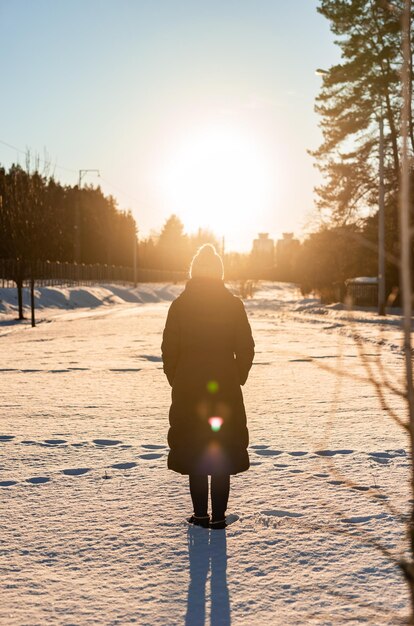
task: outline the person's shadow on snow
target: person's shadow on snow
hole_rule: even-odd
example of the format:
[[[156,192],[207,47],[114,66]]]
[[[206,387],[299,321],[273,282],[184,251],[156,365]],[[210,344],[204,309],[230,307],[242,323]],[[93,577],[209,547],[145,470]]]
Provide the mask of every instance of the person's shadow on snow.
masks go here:
[[[188,542],[190,575],[185,626],[204,626],[206,609],[206,584],[209,567],[211,572],[210,586],[211,590],[211,613],[210,626],[229,626],[231,622],[230,613],[230,605],[226,574],[227,568],[226,532],[222,530],[209,531],[201,528],[190,527],[188,533]]]

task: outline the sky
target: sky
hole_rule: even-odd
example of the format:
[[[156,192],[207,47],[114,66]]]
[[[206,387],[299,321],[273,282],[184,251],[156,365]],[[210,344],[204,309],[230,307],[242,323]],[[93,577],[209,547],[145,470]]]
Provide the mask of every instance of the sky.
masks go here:
[[[80,170],[100,170],[83,174],[82,184],[100,185],[104,193],[114,195],[121,210],[130,209],[136,219],[140,238],[160,230],[168,217],[175,212],[183,221],[187,233],[206,227],[225,239],[226,250],[248,251],[257,232],[268,232],[275,240],[290,231],[301,237],[307,231],[314,204],[313,189],[320,179],[307,150],[316,148],[322,139],[313,105],[322,80],[315,73],[315,68],[327,68],[340,59],[326,20],[317,13],[318,0],[61,0],[0,0],[0,54],[1,98],[0,164],[7,167],[16,161],[24,165],[26,150],[51,164],[48,171],[64,184],[77,184]]]

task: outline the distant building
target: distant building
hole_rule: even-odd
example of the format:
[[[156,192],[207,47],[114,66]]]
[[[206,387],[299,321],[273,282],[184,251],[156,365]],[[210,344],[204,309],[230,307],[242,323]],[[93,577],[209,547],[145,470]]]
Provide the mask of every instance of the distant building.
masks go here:
[[[253,241],[253,247],[252,254],[258,264],[260,264],[265,267],[269,267],[273,266],[274,262],[274,240],[269,238],[269,233],[259,233],[258,238]]]
[[[295,281],[295,269],[296,261],[300,246],[299,240],[294,238],[294,233],[283,233],[283,238],[278,240],[276,246],[276,258],[277,276],[279,280],[286,281]]]
[[[274,240],[270,238],[268,233],[259,233],[258,238],[253,241],[253,245],[251,257],[252,263],[252,268],[255,276],[264,278],[268,276],[270,271],[272,272],[274,265]]]

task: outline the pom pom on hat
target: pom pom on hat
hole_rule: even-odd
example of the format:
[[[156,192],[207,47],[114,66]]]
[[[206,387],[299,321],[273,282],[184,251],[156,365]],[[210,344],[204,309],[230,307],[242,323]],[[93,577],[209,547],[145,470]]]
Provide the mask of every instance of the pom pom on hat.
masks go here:
[[[222,280],[224,273],[223,264],[221,258],[217,253],[213,245],[209,244],[205,244],[199,248],[191,263],[190,270],[190,278],[209,278]]]

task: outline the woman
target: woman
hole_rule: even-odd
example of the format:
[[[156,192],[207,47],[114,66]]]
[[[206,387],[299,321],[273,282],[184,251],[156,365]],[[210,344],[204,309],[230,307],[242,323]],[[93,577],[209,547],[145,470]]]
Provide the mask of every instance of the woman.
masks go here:
[[[246,417],[240,385],[245,384],[254,356],[254,343],[243,303],[226,289],[223,282],[223,262],[212,245],[206,244],[200,248],[191,263],[189,280],[184,291],[170,306],[163,336],[162,349],[164,371],[172,388],[172,402],[169,415],[170,428],[168,435],[170,450],[168,461],[169,469],[189,476],[190,490],[194,512],[188,521],[193,524],[217,529],[226,527],[225,517],[230,487],[230,475],[247,470],[249,465]],[[211,492],[212,518],[208,514],[208,479],[211,475]]]

